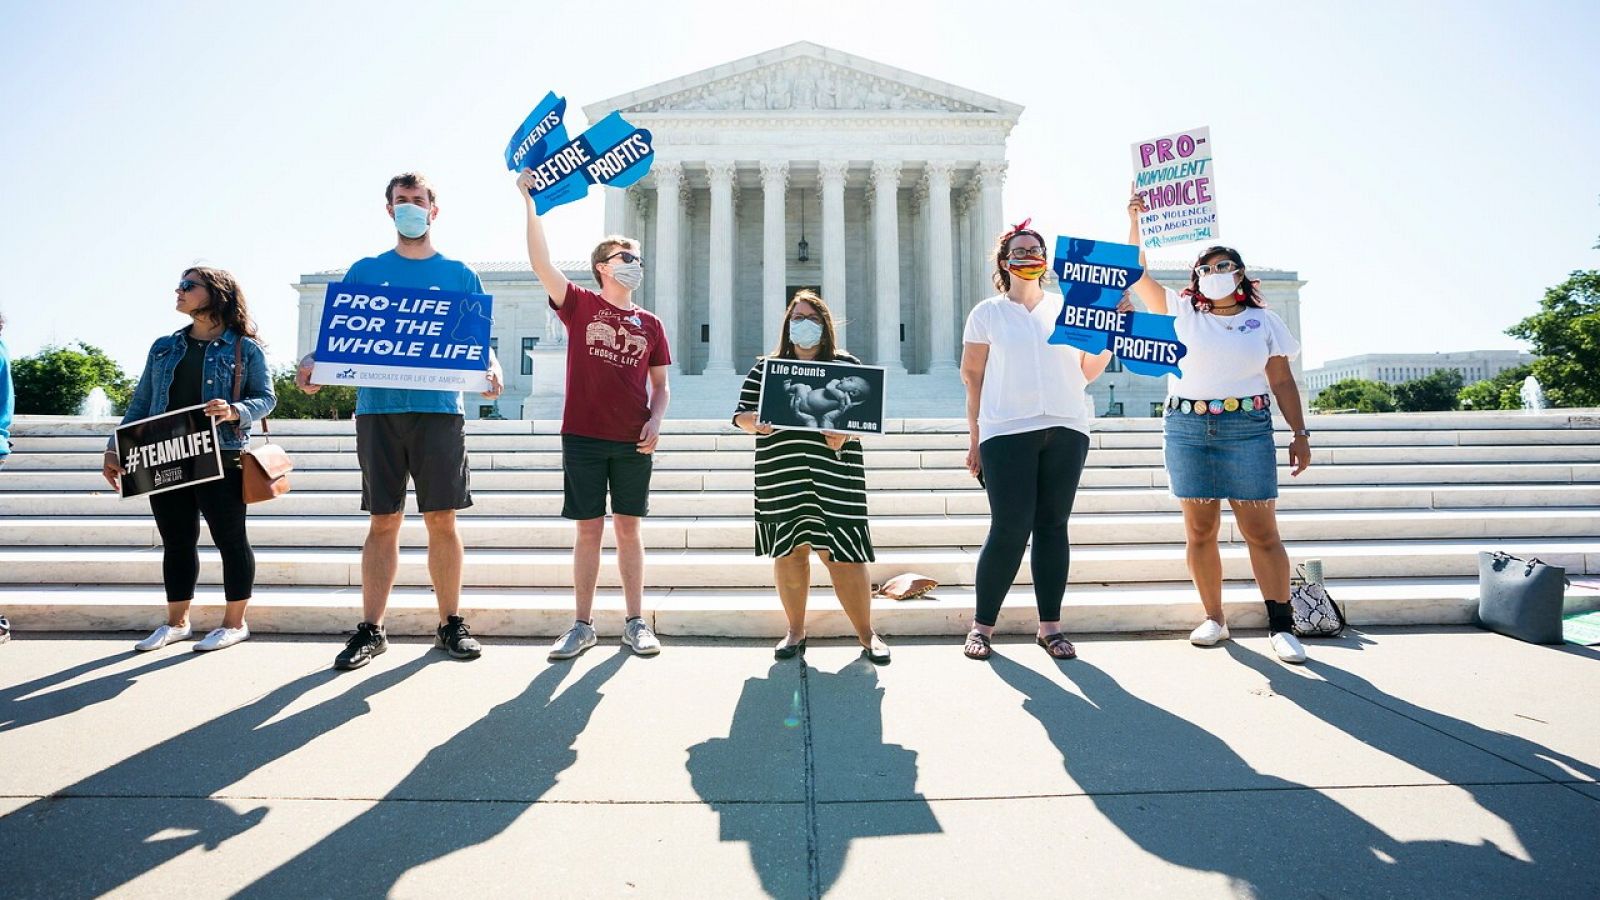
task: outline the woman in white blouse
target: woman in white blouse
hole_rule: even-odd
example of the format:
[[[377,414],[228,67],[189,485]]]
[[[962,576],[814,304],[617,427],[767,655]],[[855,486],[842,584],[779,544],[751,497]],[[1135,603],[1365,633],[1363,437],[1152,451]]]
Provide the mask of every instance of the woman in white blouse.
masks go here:
[[[1227,500],[1247,545],[1253,572],[1266,606],[1271,646],[1284,662],[1304,662],[1304,648],[1292,633],[1289,559],[1279,534],[1275,510],[1278,487],[1272,415],[1273,400],[1293,432],[1288,454],[1293,476],[1301,473],[1310,463],[1309,436],[1289,361],[1300,352],[1299,344],[1279,316],[1265,308],[1257,283],[1248,278],[1241,255],[1229,247],[1210,247],[1201,254],[1192,269],[1190,286],[1180,293],[1164,287],[1146,273],[1131,289],[1151,312],[1174,315],[1177,336],[1187,349],[1179,376],[1170,375],[1164,426],[1164,454],[1171,492],[1181,503],[1185,523],[1188,568],[1207,617],[1189,636],[1194,645],[1209,646],[1230,638],[1222,603],[1222,566],[1218,543],[1221,501]],[[1129,201],[1130,243],[1139,244],[1138,217],[1146,208],[1137,193]]]
[[[1037,643],[1056,659],[1073,659],[1076,649],[1060,630],[1060,611],[1069,571],[1068,521],[1088,449],[1088,432],[1093,413],[1085,387],[1102,373],[1111,359],[1109,352],[1092,356],[1072,347],[1047,343],[1063,308],[1062,294],[1045,292],[1041,284],[1048,267],[1044,238],[1024,222],[999,237],[995,250],[993,282],[999,293],[975,305],[965,325],[961,373],[966,389],[969,448],[966,465],[987,491],[991,513],[990,528],[976,567],[976,616],[963,650],[968,657],[985,661],[992,654],[991,639],[1002,604],[1013,582],[1031,534],[1031,566],[1038,613]]]

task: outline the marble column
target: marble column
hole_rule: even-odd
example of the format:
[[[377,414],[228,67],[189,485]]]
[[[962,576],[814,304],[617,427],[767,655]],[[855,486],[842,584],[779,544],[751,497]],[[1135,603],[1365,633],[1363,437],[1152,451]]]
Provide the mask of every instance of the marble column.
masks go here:
[[[833,312],[836,326],[836,346],[848,348],[845,321],[847,317],[844,188],[848,166],[848,161],[825,160],[819,163],[822,199],[823,238],[822,279],[822,296]]]
[[[994,242],[1007,226],[1003,219],[1002,190],[1007,165],[1004,161],[979,163],[977,171],[979,181],[979,204],[980,210],[979,223],[981,242],[987,265],[993,265],[989,255]],[[1046,249],[1053,255],[1053,246]]]
[[[781,329],[781,319],[788,299],[785,295],[787,287],[786,193],[788,181],[788,163],[784,161],[760,163],[763,197],[763,248],[761,312],[763,351],[776,345]]]
[[[874,224],[875,286],[875,314],[877,341],[875,364],[899,372],[904,372],[899,335],[901,319],[901,304],[899,280],[900,254],[898,227],[898,198],[901,164],[897,161],[878,161],[873,164],[870,175],[873,191],[872,215]]]
[[[929,161],[926,165],[926,178],[928,194],[929,268],[930,372],[955,370],[956,366],[954,321],[952,234],[950,178],[954,165],[948,161]]]
[[[657,161],[653,168],[656,183],[657,205],[654,276],[655,313],[661,319],[673,360],[669,372],[681,372],[689,347],[679,342],[680,308],[680,252],[679,235],[681,216],[680,191],[683,186],[683,167],[679,161]]]
[[[706,162],[710,185],[708,319],[710,334],[708,361],[703,375],[733,375],[732,356],[734,333],[733,294],[733,241],[734,237],[733,182],[735,175],[735,162],[715,160]]]
[[[609,236],[623,233],[628,205],[628,200],[625,190],[613,188],[607,188],[603,189],[605,199],[604,214],[604,235]]]

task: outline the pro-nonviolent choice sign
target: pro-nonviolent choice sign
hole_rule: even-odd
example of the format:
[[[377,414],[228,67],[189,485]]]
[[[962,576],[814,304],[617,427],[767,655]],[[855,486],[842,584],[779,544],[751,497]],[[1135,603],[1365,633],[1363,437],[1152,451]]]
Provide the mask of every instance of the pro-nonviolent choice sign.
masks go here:
[[[539,103],[513,135],[504,154],[506,167],[514,172],[530,169],[535,187],[529,192],[540,215],[559,205],[583,198],[592,183],[625,189],[647,174],[654,157],[650,131],[634,127],[614,111],[570,141],[563,120],[567,101],[551,92]]]
[[[1063,309],[1048,343],[1070,345],[1095,355],[1109,348],[1130,372],[1143,375],[1179,374],[1179,364],[1187,351],[1175,334],[1175,317],[1145,312],[1119,312],[1116,308],[1125,291],[1139,279],[1143,270],[1138,261],[1139,248],[1130,245],[1058,236],[1053,267],[1063,290]]]
[[[204,404],[172,411],[119,426],[115,433],[115,449],[124,473],[120,479],[121,497],[126,498],[148,495],[195,485],[223,478],[221,451],[214,419],[204,413]]]
[[[851,433],[883,433],[885,370],[881,367],[835,362],[823,362],[769,358],[765,361],[758,404],[758,421],[780,428]]]
[[[1140,239],[1146,249],[1193,242],[1218,240],[1220,234],[1217,221],[1216,184],[1209,127],[1201,127],[1134,144],[1132,148],[1136,191],[1144,200],[1147,209],[1139,218]]]
[[[325,298],[311,381],[316,384],[477,392],[488,391],[489,348],[493,297],[464,292],[341,283],[329,284]]]

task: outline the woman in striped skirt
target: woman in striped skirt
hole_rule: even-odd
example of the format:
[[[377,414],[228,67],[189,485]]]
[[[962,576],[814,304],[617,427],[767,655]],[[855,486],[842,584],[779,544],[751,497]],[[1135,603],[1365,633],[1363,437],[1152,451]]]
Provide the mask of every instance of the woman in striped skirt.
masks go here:
[[[860,441],[846,434],[789,429],[775,431],[770,425],[759,422],[757,413],[763,362],[755,363],[744,382],[732,424],[755,436],[756,552],[773,558],[776,586],[788,620],[788,632],[775,649],[777,659],[790,658],[804,651],[806,606],[810,579],[810,553],[814,549],[828,568],[835,592],[863,647],[863,655],[875,663],[888,663],[890,650],[873,631],[870,618],[871,595],[866,564],[875,560],[868,526],[865,475]],[[861,361],[837,348],[834,321],[826,303],[811,290],[801,290],[788,304],[774,358],[857,363]]]

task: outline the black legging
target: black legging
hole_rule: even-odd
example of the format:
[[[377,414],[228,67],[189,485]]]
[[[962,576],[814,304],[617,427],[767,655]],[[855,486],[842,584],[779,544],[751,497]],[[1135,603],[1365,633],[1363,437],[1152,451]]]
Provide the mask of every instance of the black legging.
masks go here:
[[[979,452],[991,513],[990,529],[978,560],[976,574],[976,622],[991,627],[996,624],[1000,609],[1017,573],[1030,533],[1032,537],[1031,567],[1039,617],[1043,622],[1058,622],[1069,569],[1068,521],[1088,451],[1088,435],[1066,427],[1051,428],[995,437],[981,442]]]
[[[181,602],[193,599],[200,568],[197,546],[200,533],[200,517],[202,513],[222,560],[225,599],[229,602],[250,599],[255,573],[255,558],[246,533],[246,505],[242,497],[242,470],[225,464],[223,479],[151,495],[149,500],[163,544],[163,578],[168,602]]]

